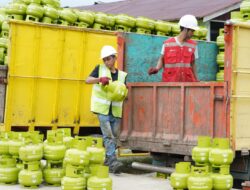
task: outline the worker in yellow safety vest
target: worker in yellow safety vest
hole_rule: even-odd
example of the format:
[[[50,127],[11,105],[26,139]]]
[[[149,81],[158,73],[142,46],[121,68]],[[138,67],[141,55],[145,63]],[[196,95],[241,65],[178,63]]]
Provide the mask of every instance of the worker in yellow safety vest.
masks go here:
[[[103,60],[103,64],[97,65],[86,80],[86,84],[94,84],[93,86],[91,100],[91,111],[97,114],[100,123],[100,127],[102,132],[104,144],[106,151],[106,158],[104,164],[108,166],[111,173],[120,173],[124,164],[118,161],[115,153],[117,146],[117,138],[120,126],[122,114],[122,109],[123,101],[112,101],[108,96],[107,88],[112,81],[118,81],[124,84],[125,84],[127,73],[126,73],[115,68],[115,63],[117,59],[116,55],[117,52],[112,46],[106,45],[101,48],[101,59]]]

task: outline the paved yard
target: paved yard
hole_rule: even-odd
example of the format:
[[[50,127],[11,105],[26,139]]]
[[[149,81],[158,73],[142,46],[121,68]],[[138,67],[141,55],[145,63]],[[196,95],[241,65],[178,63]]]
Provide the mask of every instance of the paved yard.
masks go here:
[[[110,174],[110,176],[113,180],[113,190],[151,190],[155,189],[160,190],[170,190],[172,189],[170,185],[168,180],[155,177],[155,174],[142,174],[138,175],[122,173],[123,174],[116,175]],[[31,189],[23,187],[19,185],[0,185],[0,190],[18,190]],[[37,189],[46,190],[59,190],[62,188],[58,187],[53,187],[42,185]]]

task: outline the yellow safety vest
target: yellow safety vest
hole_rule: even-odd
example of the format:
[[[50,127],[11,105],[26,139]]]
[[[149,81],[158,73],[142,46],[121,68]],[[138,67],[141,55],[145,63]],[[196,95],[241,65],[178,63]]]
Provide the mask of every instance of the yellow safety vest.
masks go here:
[[[104,115],[108,115],[110,106],[112,103],[112,113],[114,117],[118,117],[121,118],[122,116],[122,111],[123,101],[119,102],[110,101],[107,97],[107,92],[105,91],[105,87],[100,83],[98,84],[94,84],[93,86],[91,100],[91,111],[95,113],[99,113]],[[108,77],[112,79],[111,75],[111,71],[103,64],[100,64],[99,67],[99,77]],[[125,83],[125,78],[126,80],[127,73],[122,71],[118,70],[118,81]]]

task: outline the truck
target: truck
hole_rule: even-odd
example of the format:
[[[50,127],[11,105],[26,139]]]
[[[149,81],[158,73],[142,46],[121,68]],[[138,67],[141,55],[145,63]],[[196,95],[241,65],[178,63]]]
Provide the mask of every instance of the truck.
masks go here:
[[[250,80],[250,65],[247,57],[250,52],[249,39],[250,29],[250,25],[246,23],[234,23],[226,22],[224,29],[225,48],[224,71],[224,82],[205,81],[195,82],[191,83],[187,82],[174,82],[168,83],[147,81],[149,82],[144,82],[139,80],[128,84],[129,94],[125,104],[122,128],[120,134],[121,145],[136,150],[147,151],[152,152],[156,159],[165,160],[165,164],[173,167],[176,162],[190,159],[192,149],[197,143],[197,136],[205,136],[225,138],[229,138],[231,146],[235,153],[235,158],[231,167],[231,171],[234,179],[246,180],[250,180],[250,164],[249,160],[250,140],[250,87],[248,83]],[[145,61],[150,58],[151,54],[141,54],[140,57],[144,57]],[[147,73],[146,70],[141,73]]]
[[[250,93],[247,84],[249,80],[249,66],[247,57],[250,47],[248,42],[250,29],[249,24],[225,24],[225,74],[223,82],[216,82],[215,78],[217,70],[216,59],[218,48],[215,42],[198,41],[199,58],[196,62],[199,82],[189,83],[174,82],[170,83],[162,83],[160,74],[152,77],[147,76],[147,68],[155,65],[159,56],[163,41],[169,37],[164,36],[146,35],[132,33],[118,32],[78,28],[69,26],[63,26],[17,21],[10,21],[10,28],[8,58],[8,66],[0,66],[0,76],[6,83],[0,83],[1,108],[0,113],[0,131],[29,131],[36,130],[43,131],[64,127],[68,127],[72,129],[73,134],[80,134],[93,133],[97,130],[99,125],[95,114],[90,112],[91,85],[86,85],[85,80],[94,67],[101,62],[99,53],[103,45],[112,45],[117,49],[118,53],[117,67],[128,72],[127,83],[129,91],[128,98],[125,102],[121,129],[119,138],[121,146],[129,148],[135,151],[147,151],[166,160],[166,164],[172,165],[178,161],[190,158],[192,148],[197,144],[197,136],[226,137],[230,139],[231,146],[235,152],[236,157],[232,169],[235,178],[249,180],[250,167],[249,162],[250,136],[248,122],[250,114],[248,110]]]

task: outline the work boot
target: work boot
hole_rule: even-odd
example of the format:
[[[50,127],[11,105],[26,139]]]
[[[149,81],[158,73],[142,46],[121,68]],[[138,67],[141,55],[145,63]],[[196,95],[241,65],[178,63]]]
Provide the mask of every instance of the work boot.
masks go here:
[[[112,173],[118,174],[121,173],[122,167],[123,169],[123,164],[117,160],[116,156],[113,155],[113,156],[106,157],[104,164],[105,165],[109,167],[109,172]]]
[[[109,166],[109,169],[110,173],[119,174],[122,172],[124,166],[122,162],[115,160],[117,161],[112,162]]]

